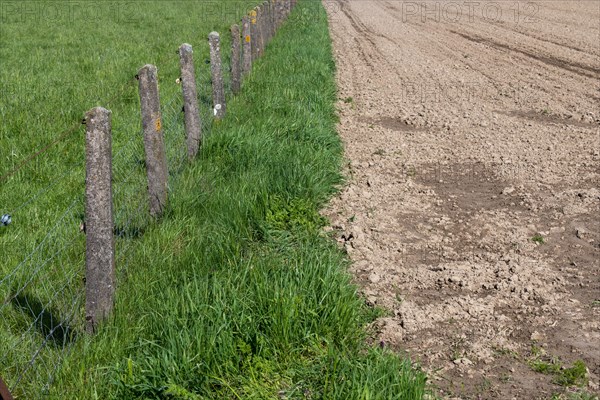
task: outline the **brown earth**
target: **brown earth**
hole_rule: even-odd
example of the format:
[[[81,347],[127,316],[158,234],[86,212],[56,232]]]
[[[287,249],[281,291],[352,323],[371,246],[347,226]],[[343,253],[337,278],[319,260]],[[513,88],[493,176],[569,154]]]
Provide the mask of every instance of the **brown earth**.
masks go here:
[[[600,359],[600,142],[600,1],[498,2],[349,0],[326,0],[338,70],[340,134],[345,141],[349,183],[325,212],[332,222],[332,230],[353,259],[352,271],[368,304],[383,307],[387,314],[373,324],[373,339],[408,355],[428,373],[433,392],[444,398],[479,399],[532,399],[567,398],[568,393],[580,393],[579,398],[599,393]],[[587,378],[571,386],[558,384],[559,378],[578,360],[585,362]],[[562,372],[547,375],[533,370],[535,360],[563,366]]]

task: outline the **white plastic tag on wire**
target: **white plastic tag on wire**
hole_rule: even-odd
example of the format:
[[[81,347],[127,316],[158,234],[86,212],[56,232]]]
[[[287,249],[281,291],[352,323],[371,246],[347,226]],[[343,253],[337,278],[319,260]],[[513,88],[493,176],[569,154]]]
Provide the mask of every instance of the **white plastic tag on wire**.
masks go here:
[[[4,214],[0,219],[0,226],[8,226],[12,221],[11,215],[7,214]]]

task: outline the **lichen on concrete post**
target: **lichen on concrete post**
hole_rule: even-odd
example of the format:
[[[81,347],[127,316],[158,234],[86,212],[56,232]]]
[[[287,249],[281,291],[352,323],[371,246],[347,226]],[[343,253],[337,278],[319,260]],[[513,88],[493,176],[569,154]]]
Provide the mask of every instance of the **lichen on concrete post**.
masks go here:
[[[213,95],[213,101],[214,107],[213,112],[215,119],[222,119],[226,112],[226,107],[222,69],[222,65],[220,47],[220,35],[216,32],[211,32],[208,37],[210,48],[210,54],[211,72]]]
[[[192,159],[197,155],[201,140],[201,123],[198,102],[193,56],[193,50],[191,44],[183,43],[179,49],[181,74],[184,105],[184,115],[187,138],[188,159]]]
[[[116,281],[115,276],[115,249],[113,229],[112,166],[111,111],[98,107],[88,111],[85,117],[86,129],[86,181],[85,196],[86,253],[85,292],[85,330],[89,333],[95,333],[98,325],[110,314],[113,308]]]
[[[258,27],[257,18],[258,13],[256,8],[249,13],[250,19],[250,25],[251,49],[252,61],[254,62],[258,57],[260,51],[259,42],[260,38],[259,35],[260,35]]]
[[[252,52],[251,48],[252,44],[250,23],[250,16],[244,16],[242,19],[242,36],[243,40],[242,49],[242,74],[246,75],[251,71],[252,65]]]
[[[150,65],[145,65],[139,72],[139,90],[142,119],[143,136],[146,159],[146,164],[149,196],[150,214],[154,217],[159,217],[166,208],[168,199],[167,184],[168,174],[165,147],[162,128],[162,123],[158,85],[158,78],[156,66]]]
[[[240,30],[239,25],[235,24],[231,26],[232,45],[231,50],[231,88],[234,95],[240,92],[241,85],[241,64],[240,57],[241,47],[240,34]]]

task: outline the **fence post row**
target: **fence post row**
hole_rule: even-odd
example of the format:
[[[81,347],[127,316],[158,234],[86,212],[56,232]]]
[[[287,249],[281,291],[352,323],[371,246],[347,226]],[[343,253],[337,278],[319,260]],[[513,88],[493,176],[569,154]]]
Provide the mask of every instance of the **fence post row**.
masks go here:
[[[111,111],[98,107],[89,111],[86,115],[86,208],[85,216],[86,230],[86,297],[85,306],[86,332],[94,333],[99,325],[113,310],[116,280],[115,267],[114,221],[112,198],[112,154]],[[168,199],[168,175],[165,146],[162,128],[157,68],[152,65],[145,65],[138,73],[144,146],[146,159],[150,214],[155,217],[160,216],[166,207]],[[231,26],[232,42],[232,91],[238,94],[241,84],[241,73],[247,74],[251,68],[253,58],[264,52],[265,47],[296,2],[292,0],[269,0],[242,19],[243,45],[240,41],[240,29],[238,25]],[[188,152],[190,158],[196,157],[201,141],[201,123],[196,88],[192,46],[186,43],[180,46],[179,50]],[[214,109],[214,116],[219,119],[225,115],[226,108],[220,49],[220,35],[212,31],[209,36]]]
[[[211,73],[213,93],[213,100],[214,108],[213,112],[216,119],[222,119],[226,112],[226,105],[222,72],[222,65],[220,49],[220,35],[216,32],[211,32],[208,37],[210,48],[210,57]]]
[[[149,197],[150,214],[154,217],[161,216],[167,205],[167,179],[168,175],[165,146],[162,130],[162,124],[158,86],[157,68],[153,65],[145,65],[139,72],[139,90],[141,109],[144,145],[146,158],[146,163]]]
[[[115,248],[113,232],[112,175],[111,111],[98,107],[89,111],[85,116],[86,130],[86,199],[85,212],[86,246],[85,315],[85,330],[89,333],[95,333],[98,324],[108,316],[113,309],[115,288]]]
[[[114,309],[116,286],[115,247],[112,175],[112,136],[111,111],[97,106],[86,113],[84,121],[86,125],[85,226],[86,241],[85,256],[85,316],[84,331],[89,334],[96,333],[100,324],[107,319]],[[157,66],[147,64],[138,73],[143,138],[146,161],[149,207],[151,217],[160,217],[168,205],[168,170],[160,107]],[[231,88],[234,95],[241,91],[242,77],[251,71],[253,61],[265,52],[266,47],[296,4],[297,0],[266,0],[242,18],[241,27],[237,24],[231,26],[232,43],[231,52]],[[202,132],[192,46],[184,42],[179,48],[182,90],[183,95],[188,158],[193,159],[198,153],[202,140]],[[209,43],[214,112],[215,119],[222,119],[226,113],[226,106],[219,33],[211,32],[208,36]],[[13,400],[8,388],[0,377],[0,400]],[[0,222],[6,225],[11,221],[7,214]]]
[[[242,72],[244,76],[249,73],[252,67],[252,52],[251,48],[252,44],[251,35],[251,30],[250,26],[251,24],[249,15],[242,18],[242,35],[243,39],[242,50]]]
[[[190,44],[184,43],[179,47],[180,62],[184,108],[185,125],[187,136],[187,141],[188,157],[191,161],[197,154],[201,141],[201,123],[199,110],[195,75],[193,57],[193,50]]]

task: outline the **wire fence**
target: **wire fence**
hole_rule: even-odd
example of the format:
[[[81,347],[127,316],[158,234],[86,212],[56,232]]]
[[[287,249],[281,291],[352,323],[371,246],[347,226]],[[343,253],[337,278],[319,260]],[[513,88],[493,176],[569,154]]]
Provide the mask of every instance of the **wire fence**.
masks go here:
[[[0,245],[3,250],[3,260],[0,269],[0,382],[4,381],[15,398],[33,398],[49,394],[57,371],[73,346],[86,331],[86,232],[85,159],[62,168],[49,180],[18,185],[20,175],[27,176],[25,169],[61,145],[81,138],[85,121],[75,121],[68,128],[0,176],[0,207],[8,207],[0,212]],[[118,283],[123,278],[134,253],[136,242],[155,219],[148,213],[147,168],[142,133],[138,132],[129,138],[116,143],[112,156],[112,173],[114,222],[113,241]],[[232,82],[236,77],[230,59],[241,61],[250,57],[246,50],[254,47],[259,55],[263,53],[270,38],[295,6],[295,0],[271,0],[250,11],[243,21],[252,25],[252,35],[244,35],[244,29],[231,31],[242,33],[232,42],[249,42],[251,47],[231,47],[238,52],[238,58],[230,57],[217,61],[225,78],[224,87],[228,97],[232,95]],[[168,193],[175,194],[181,177],[190,160],[186,133],[184,100],[180,90],[172,90],[173,94],[160,103],[168,172]],[[215,79],[202,76],[196,80],[201,118],[201,131],[203,135],[210,133],[213,113],[217,108],[208,94]],[[109,105],[117,103],[136,81],[132,76],[105,104]],[[162,58],[175,62],[173,55],[169,54]]]

